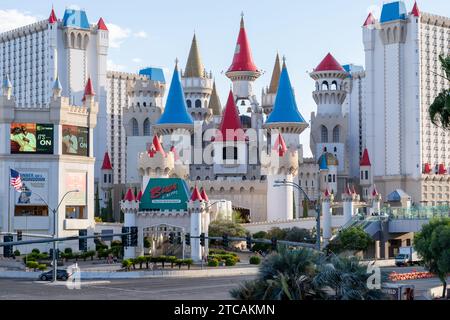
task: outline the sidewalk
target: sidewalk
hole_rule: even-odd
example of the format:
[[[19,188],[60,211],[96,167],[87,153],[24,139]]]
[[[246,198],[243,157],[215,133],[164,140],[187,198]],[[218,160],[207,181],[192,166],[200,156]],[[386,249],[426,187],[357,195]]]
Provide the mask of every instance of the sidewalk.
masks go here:
[[[174,278],[178,277],[187,278],[217,277],[249,275],[257,275],[259,268],[252,266],[247,267],[207,268],[200,270],[184,270],[170,269],[150,271],[138,270],[125,272],[105,271],[81,271],[80,273],[81,279],[125,279],[148,278],[162,278],[169,277]],[[32,279],[36,281],[42,272],[32,272],[10,271],[0,271],[0,278]]]

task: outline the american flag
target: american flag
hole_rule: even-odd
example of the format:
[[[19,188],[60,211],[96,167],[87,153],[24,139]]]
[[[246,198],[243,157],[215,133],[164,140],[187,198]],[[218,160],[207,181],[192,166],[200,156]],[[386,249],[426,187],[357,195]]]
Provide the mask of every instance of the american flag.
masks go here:
[[[20,173],[15,170],[11,169],[10,170],[11,177],[10,179],[10,183],[13,188],[17,191],[19,192],[22,190],[23,186],[23,184],[21,178]]]

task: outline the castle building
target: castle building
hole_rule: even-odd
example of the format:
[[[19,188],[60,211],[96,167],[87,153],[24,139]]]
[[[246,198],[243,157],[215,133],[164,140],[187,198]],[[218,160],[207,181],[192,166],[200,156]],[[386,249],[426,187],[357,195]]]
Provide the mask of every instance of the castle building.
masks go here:
[[[370,14],[362,29],[366,63],[366,92],[364,102],[365,126],[364,131],[366,147],[372,156],[373,177],[379,192],[383,197],[397,189],[401,189],[411,196],[414,204],[436,205],[449,203],[450,197],[448,171],[450,163],[450,132],[432,124],[428,112],[429,107],[441,90],[449,87],[444,78],[438,56],[449,54],[450,18],[420,12],[417,2],[409,13],[403,1],[395,1],[383,5],[379,20]]]

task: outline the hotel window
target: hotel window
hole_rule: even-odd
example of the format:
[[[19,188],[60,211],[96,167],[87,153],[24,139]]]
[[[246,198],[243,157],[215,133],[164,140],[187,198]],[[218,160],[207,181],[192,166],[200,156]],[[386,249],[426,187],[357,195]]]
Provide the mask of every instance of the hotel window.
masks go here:
[[[16,206],[15,209],[15,216],[19,217],[22,216],[26,217],[29,216],[39,216],[44,217],[48,216],[48,208],[45,206]]]
[[[87,214],[85,214],[86,208],[85,206],[67,206],[66,209],[66,219],[87,219]]]

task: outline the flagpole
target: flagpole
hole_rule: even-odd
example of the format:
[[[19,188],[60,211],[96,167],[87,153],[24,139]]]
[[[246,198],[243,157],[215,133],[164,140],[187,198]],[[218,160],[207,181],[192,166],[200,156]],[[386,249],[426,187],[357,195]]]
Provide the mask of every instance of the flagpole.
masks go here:
[[[10,205],[11,199],[11,186],[9,182],[8,185],[8,231],[10,234],[11,230],[11,203]],[[8,183],[11,179],[11,167],[9,166],[8,174],[9,176]]]

